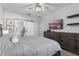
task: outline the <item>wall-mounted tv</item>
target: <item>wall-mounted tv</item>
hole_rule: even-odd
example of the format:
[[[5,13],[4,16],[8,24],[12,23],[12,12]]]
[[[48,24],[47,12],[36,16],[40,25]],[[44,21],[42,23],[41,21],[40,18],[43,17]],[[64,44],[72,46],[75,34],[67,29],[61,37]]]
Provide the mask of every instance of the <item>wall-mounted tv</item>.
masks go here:
[[[63,19],[58,19],[60,20],[53,20],[49,22],[49,29],[63,29]]]

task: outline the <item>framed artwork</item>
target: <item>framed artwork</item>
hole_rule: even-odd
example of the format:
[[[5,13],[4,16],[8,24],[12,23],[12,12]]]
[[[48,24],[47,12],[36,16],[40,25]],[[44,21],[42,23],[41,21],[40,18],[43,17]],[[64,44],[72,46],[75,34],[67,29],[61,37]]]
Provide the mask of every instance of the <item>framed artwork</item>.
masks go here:
[[[49,23],[49,29],[63,29],[63,19],[58,19],[60,20],[53,20],[50,22]]]
[[[10,33],[14,32],[14,19],[6,19],[6,29],[10,31],[8,32]]]
[[[12,25],[13,27],[14,24],[14,20],[12,19],[7,19],[6,21],[7,25]]]
[[[14,28],[11,26],[7,26],[7,30],[9,30],[9,34],[10,33],[14,32]]]

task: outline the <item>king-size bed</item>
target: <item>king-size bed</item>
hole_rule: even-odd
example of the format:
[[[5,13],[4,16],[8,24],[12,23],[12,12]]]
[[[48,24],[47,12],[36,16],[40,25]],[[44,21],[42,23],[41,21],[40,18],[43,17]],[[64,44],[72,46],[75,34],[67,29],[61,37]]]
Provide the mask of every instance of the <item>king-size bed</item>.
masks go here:
[[[23,36],[25,37],[18,36],[19,41],[16,43],[11,42],[12,37],[10,36],[12,35],[2,35],[4,36],[0,38],[0,55],[3,56],[49,56],[56,55],[60,55],[60,53],[62,50],[58,42],[57,42],[53,40],[51,40],[47,38],[39,36]]]

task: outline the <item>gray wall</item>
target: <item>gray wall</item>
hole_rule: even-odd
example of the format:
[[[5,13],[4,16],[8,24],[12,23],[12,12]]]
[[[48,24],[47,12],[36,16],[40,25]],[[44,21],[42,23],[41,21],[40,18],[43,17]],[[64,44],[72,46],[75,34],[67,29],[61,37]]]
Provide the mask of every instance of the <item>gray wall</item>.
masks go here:
[[[68,32],[79,33],[79,25],[73,26],[69,26],[66,24],[71,23],[72,23],[76,22],[74,23],[79,22],[79,17],[70,19],[67,18],[67,16],[74,14],[79,13],[79,4],[73,4],[71,5],[70,5],[61,9],[54,13],[52,13],[49,15],[44,17],[41,23],[40,30],[40,34],[43,35],[43,31],[49,30],[48,29],[48,24],[51,20],[62,19],[64,20],[64,25],[63,23],[64,27],[62,30],[51,30],[53,31],[66,32]]]
[[[3,26],[4,29],[4,15],[3,9],[1,3],[0,6],[0,24],[2,24]]]

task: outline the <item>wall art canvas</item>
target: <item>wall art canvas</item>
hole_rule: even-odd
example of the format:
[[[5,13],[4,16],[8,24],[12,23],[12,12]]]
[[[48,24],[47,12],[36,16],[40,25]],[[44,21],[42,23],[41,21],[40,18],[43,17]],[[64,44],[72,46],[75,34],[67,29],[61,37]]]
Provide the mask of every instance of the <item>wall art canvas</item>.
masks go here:
[[[49,29],[63,29],[63,19],[58,19],[60,20],[53,20],[49,22]]]
[[[7,19],[7,25],[14,25],[14,20],[10,19]]]
[[[14,19],[6,19],[6,29],[10,32],[8,33],[12,33],[14,30]]]
[[[14,32],[14,28],[11,26],[7,26],[7,31],[8,29],[9,33],[13,33]]]

